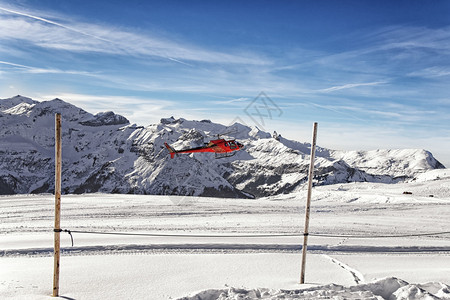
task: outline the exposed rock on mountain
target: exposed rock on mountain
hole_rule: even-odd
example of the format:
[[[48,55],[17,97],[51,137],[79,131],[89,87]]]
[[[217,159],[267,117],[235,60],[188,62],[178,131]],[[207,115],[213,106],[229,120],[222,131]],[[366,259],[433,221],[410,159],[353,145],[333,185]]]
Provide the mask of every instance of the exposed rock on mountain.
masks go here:
[[[271,134],[240,124],[233,124],[233,136],[247,147],[244,151],[239,151],[234,157],[215,159],[213,153],[183,154],[171,159],[163,142],[169,143],[176,149],[201,146],[217,134],[230,131],[228,127],[208,121],[189,121],[184,119],[166,118],[155,124],[146,127],[131,125],[125,117],[109,112],[93,115],[60,99],[40,102],[21,96],[0,100],[0,194],[53,192],[54,188],[54,114],[62,113],[63,165],[63,193],[85,193],[94,192],[119,193],[196,195],[226,197],[257,197],[290,192],[303,187],[307,179],[310,145],[279,137],[273,138]],[[444,167],[429,152],[422,150],[335,151],[317,147],[315,184],[330,184],[355,181],[364,181],[393,183],[413,177],[427,170]]]

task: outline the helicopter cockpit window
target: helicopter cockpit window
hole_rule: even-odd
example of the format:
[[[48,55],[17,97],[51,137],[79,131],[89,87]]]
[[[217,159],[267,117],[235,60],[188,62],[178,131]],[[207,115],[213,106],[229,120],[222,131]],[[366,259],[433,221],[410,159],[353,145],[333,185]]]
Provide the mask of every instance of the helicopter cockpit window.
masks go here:
[[[229,143],[230,145],[230,149],[235,149],[237,147],[234,141],[230,141]]]

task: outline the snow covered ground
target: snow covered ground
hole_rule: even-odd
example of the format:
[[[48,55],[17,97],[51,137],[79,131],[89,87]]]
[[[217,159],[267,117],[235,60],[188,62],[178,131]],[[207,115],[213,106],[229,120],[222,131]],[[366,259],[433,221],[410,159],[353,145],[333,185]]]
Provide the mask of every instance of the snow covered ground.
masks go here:
[[[161,196],[93,194],[62,196],[62,228],[73,230],[74,247],[68,233],[62,232],[62,249],[60,293],[62,299],[313,299],[321,298],[362,299],[450,299],[450,234],[437,234],[429,236],[415,236],[422,233],[450,232],[450,175],[447,169],[428,172],[413,182],[395,184],[353,183],[314,187],[309,232],[330,235],[363,235],[369,238],[310,236],[309,241],[305,285],[299,284],[301,258],[300,247],[303,239],[304,207],[306,191],[254,200]],[[0,299],[51,299],[53,263],[52,259],[54,199],[52,195],[0,196]],[[87,234],[78,231],[118,233],[151,234],[147,236]],[[382,235],[412,235],[407,237],[385,238],[375,237]],[[256,238],[249,235],[265,235]]]

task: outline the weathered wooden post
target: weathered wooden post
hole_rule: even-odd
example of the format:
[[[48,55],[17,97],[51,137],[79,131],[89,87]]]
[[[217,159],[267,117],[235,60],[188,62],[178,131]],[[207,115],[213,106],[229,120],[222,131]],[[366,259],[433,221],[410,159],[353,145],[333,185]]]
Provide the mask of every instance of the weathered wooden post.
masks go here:
[[[305,217],[304,238],[302,250],[302,257],[301,274],[300,283],[304,285],[305,279],[306,255],[309,230],[310,206],[312,190],[312,184],[314,168],[315,151],[316,145],[317,131],[317,127],[318,123],[316,121],[313,125],[313,132],[311,148],[311,154],[309,170],[308,177],[308,185],[307,200],[305,210]]]
[[[54,265],[53,288],[53,297],[59,297],[59,282],[60,260],[60,234],[61,230],[60,226],[61,198],[61,166],[62,162],[61,141],[61,114],[57,113],[55,116],[55,193],[55,213],[54,236]]]

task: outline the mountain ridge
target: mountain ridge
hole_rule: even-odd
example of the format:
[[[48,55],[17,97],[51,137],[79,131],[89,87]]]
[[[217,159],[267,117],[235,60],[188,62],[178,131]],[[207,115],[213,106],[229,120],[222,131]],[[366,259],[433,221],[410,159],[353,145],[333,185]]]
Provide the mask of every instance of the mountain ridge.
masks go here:
[[[94,115],[61,99],[40,102],[26,97],[18,96],[0,101],[0,194],[54,192],[54,113],[62,112],[63,165],[62,178],[63,193],[89,193],[94,192],[207,196],[228,197],[260,197],[291,192],[302,188],[307,178],[310,144],[286,139],[282,137],[275,139],[269,133],[237,123],[229,127],[206,120],[198,121],[162,117],[160,123],[144,126],[133,125],[124,117],[110,111]],[[401,149],[358,151],[341,151],[317,147],[314,180],[315,184],[330,184],[355,181],[364,181],[393,183],[410,179],[425,171],[444,167],[429,151],[418,149]],[[218,160],[210,153],[179,155],[170,160],[164,141],[178,149],[203,145],[210,135],[226,132],[235,127],[237,133],[233,136],[246,145],[246,150],[237,152],[235,156]]]

